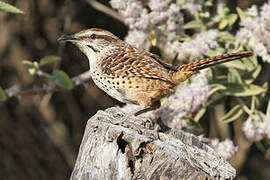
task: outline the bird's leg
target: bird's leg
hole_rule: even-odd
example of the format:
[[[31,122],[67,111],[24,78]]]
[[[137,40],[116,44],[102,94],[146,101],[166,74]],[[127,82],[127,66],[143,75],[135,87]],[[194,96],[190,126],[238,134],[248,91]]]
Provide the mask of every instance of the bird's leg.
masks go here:
[[[157,101],[152,104],[152,105],[138,111],[133,115],[137,116],[147,112],[158,109],[161,105],[160,102],[161,101]]]
[[[157,109],[161,106],[160,101],[157,101],[152,104],[152,105],[138,111],[133,115],[137,116],[150,111],[155,110]],[[157,138],[159,139],[159,132],[161,128],[160,127],[158,123],[157,125],[155,121],[151,121],[151,123],[153,123],[154,130]]]

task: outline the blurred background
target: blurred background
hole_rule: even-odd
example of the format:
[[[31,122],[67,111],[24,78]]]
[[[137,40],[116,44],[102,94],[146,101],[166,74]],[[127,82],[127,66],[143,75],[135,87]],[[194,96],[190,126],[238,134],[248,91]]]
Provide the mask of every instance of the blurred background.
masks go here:
[[[33,95],[29,94],[24,96],[10,98],[4,102],[0,102],[0,179],[68,179],[74,166],[77,155],[87,121],[92,116],[99,110],[103,110],[114,105],[122,105],[121,103],[111,98],[99,89],[89,80],[87,85],[79,85],[70,90],[62,90],[52,93]],[[13,14],[0,12],[0,84],[3,89],[25,89],[32,89],[36,86],[42,86],[46,79],[29,74],[26,66],[22,64],[22,60],[38,61],[45,56],[52,55],[60,57],[60,60],[47,66],[43,70],[50,73],[56,67],[67,73],[70,77],[74,77],[88,70],[89,66],[86,58],[77,48],[70,44],[58,44],[57,39],[64,33],[72,33],[93,27],[103,28],[110,31],[123,40],[129,30],[122,22],[97,10],[86,0],[77,1],[65,0],[52,1],[46,0],[4,0],[22,10],[25,14]],[[239,179],[269,179],[270,162],[255,146],[251,146],[244,155],[247,156],[239,169]],[[228,2],[232,6],[237,5],[245,8],[252,4],[263,4],[263,0],[255,1],[238,0],[233,2]],[[111,7],[107,0],[99,0],[104,6]],[[269,74],[269,67],[265,67],[264,74]]]
[[[17,97],[10,98],[5,102],[0,104],[0,152],[1,156],[0,169],[0,179],[69,179],[82,138],[84,130],[87,120],[99,110],[107,108],[119,103],[112,99],[96,87],[90,79],[88,87],[78,86],[70,91],[64,90],[59,92],[42,95]],[[57,66],[64,71],[71,77],[78,75],[89,69],[88,61],[85,56],[81,54],[79,50],[70,44],[60,46],[57,40],[63,33],[72,33],[92,27],[99,27],[111,31],[121,38],[125,36],[126,32],[126,28],[124,24],[92,8],[87,1],[81,1],[61,0],[57,1],[41,0],[15,0],[13,1],[4,1],[19,8],[24,11],[24,15],[19,15],[0,12],[0,83],[3,88],[14,87],[14,85],[20,85],[24,89],[31,89],[33,84],[41,85],[44,79],[30,75],[22,62],[24,60],[37,61],[45,56],[54,55],[61,57]],[[49,66],[46,71],[51,72],[53,68]],[[103,1],[103,3],[109,5],[107,1]]]

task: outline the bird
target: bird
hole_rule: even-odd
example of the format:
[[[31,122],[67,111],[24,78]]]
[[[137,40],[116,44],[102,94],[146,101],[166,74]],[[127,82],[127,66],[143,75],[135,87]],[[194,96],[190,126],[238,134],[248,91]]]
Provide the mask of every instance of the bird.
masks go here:
[[[136,116],[149,111],[157,109],[160,107],[160,100],[164,97],[168,96],[174,92],[176,86],[178,85],[203,69],[223,63],[251,56],[254,54],[250,51],[242,51],[233,53],[229,53],[207,58],[194,62],[178,66],[174,66],[164,60],[159,56],[148,51],[135,47],[120,39],[112,33],[106,30],[98,28],[90,28],[71,35],[65,34],[61,36],[58,40],[72,43],[79,48],[81,52],[85,54],[89,61],[91,77],[96,85],[112,97],[123,103],[132,104],[143,106],[144,108],[133,114]]]

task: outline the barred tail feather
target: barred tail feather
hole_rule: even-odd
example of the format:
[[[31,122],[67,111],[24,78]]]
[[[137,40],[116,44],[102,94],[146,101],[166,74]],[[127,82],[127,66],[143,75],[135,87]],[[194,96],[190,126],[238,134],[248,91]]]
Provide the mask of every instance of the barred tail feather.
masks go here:
[[[240,59],[244,57],[247,57],[252,56],[253,53],[250,51],[241,51],[243,52],[230,53],[221,55],[208,58],[200,60],[196,62],[191,63],[179,66],[178,69],[180,71],[198,71],[202,69],[206,68],[219,64],[235,60]]]
[[[245,51],[241,52],[226,54],[218,56],[216,56],[200,60],[196,62],[182,65],[177,67],[178,71],[170,71],[170,74],[172,79],[175,84],[177,84],[184,81],[190,77],[195,74],[200,70],[219,64],[231,61],[245,57],[248,57],[252,55],[252,52],[250,51]]]

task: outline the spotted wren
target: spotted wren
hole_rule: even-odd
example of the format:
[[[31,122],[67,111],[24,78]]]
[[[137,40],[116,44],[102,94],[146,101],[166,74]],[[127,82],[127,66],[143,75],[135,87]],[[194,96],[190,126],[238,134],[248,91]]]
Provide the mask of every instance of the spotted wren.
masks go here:
[[[77,33],[73,35],[63,35],[57,40],[62,41],[69,41],[76,45],[87,57],[89,61],[91,76],[96,85],[112,97],[124,103],[129,103],[143,106],[146,108],[134,114],[138,115],[144,112],[158,108],[160,105],[160,99],[173,93],[176,86],[198,72],[200,70],[222,63],[253,55],[251,51],[245,51],[227,54],[225,54],[204,59],[191,63],[178,66],[174,66],[164,61],[158,56],[142,49],[136,48],[121,40],[111,33],[105,30],[97,28],[92,28]]]

